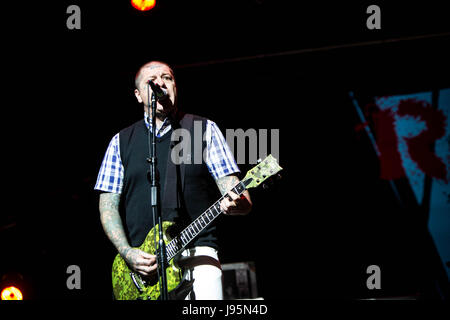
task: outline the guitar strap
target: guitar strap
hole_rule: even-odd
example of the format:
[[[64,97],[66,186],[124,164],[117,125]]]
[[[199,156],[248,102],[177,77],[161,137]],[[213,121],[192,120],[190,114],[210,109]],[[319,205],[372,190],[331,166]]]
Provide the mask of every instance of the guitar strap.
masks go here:
[[[167,177],[164,194],[166,199],[165,200],[170,202],[169,197],[176,197],[176,200],[172,198],[173,203],[177,203],[178,213],[176,220],[176,224],[171,232],[178,234],[189,220],[186,210],[186,207],[184,199],[184,189],[185,165],[183,162],[180,164],[175,164],[171,161],[170,154],[171,151],[176,144],[180,142],[172,141],[169,150],[168,166],[166,173]],[[193,282],[191,269],[183,270],[183,275],[181,283],[176,289],[171,292],[177,296],[170,298],[178,300],[187,298],[189,300],[194,300],[194,293],[192,289]],[[179,114],[172,122],[172,127],[174,131],[179,128],[183,128],[191,132],[194,120],[192,115],[188,114]],[[176,192],[170,192],[168,186],[169,178],[176,184]]]
[[[186,207],[184,199],[184,185],[186,165],[182,162],[181,164],[174,164],[171,158],[172,149],[182,140],[178,140],[173,141],[171,137],[172,141],[170,145],[166,170],[166,181],[164,187],[164,197],[162,200],[162,208],[169,210],[173,210],[174,208],[178,211],[176,215],[180,221],[179,221],[179,227],[182,227],[185,223],[189,222],[189,217],[187,216]],[[179,112],[172,118],[171,117],[172,135],[177,129],[182,128],[187,130],[190,132],[192,128],[194,119],[192,115]],[[179,230],[173,230],[174,234]],[[172,192],[175,188],[176,192]]]

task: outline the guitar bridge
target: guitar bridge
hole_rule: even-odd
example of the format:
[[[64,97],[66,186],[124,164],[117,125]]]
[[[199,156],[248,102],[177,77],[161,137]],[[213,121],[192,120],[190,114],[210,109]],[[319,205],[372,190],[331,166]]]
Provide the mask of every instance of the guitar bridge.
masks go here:
[[[138,283],[140,282],[144,285],[146,284],[141,280],[139,276],[132,272],[129,272],[130,276],[134,284],[139,292],[139,293],[143,293],[143,290],[140,284]]]

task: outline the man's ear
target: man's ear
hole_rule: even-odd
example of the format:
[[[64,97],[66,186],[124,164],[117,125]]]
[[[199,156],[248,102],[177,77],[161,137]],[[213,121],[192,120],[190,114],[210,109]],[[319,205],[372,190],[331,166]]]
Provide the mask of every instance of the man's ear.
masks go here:
[[[143,103],[143,102],[142,98],[138,89],[135,89],[134,92],[135,96],[139,103]]]

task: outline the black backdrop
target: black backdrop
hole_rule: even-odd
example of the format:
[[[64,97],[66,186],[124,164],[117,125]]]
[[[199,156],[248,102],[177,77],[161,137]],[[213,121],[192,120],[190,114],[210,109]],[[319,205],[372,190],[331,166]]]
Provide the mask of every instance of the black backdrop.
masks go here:
[[[368,30],[365,25],[368,2],[341,4],[295,5],[272,1],[245,1],[213,4],[208,1],[193,2],[162,1],[149,13],[136,12],[126,0],[120,4],[80,1],[37,4],[23,8],[6,8],[3,32],[5,82],[3,94],[4,182],[6,189],[3,218],[6,225],[12,222],[16,226],[2,230],[2,273],[13,269],[25,275],[28,296],[36,298],[110,298],[110,266],[115,253],[100,226],[96,194],[93,190],[98,169],[109,140],[118,131],[141,117],[141,108],[133,96],[133,78],[138,67],[149,60],[163,60],[174,66],[179,92],[179,108],[213,119],[221,129],[280,129],[280,164],[284,168],[283,179],[269,191],[253,190],[254,211],[246,217],[224,217],[220,219],[221,262],[255,261],[260,296],[269,299],[302,297],[355,298],[424,294],[435,297],[430,285],[436,278],[436,258],[420,213],[398,207],[387,182],[380,180],[378,162],[366,136],[355,131],[358,119],[348,94],[352,90],[362,102],[370,96],[417,92],[449,87],[449,35],[437,35],[450,31],[442,6],[407,4],[396,7],[381,3],[382,30]],[[380,265],[382,272],[382,290],[375,292],[366,289],[366,267],[372,264]],[[82,273],[82,290],[68,290],[66,268],[70,265],[79,265]],[[72,3],[81,7],[81,30],[68,30],[66,9]],[[241,164],[244,173],[250,166]]]

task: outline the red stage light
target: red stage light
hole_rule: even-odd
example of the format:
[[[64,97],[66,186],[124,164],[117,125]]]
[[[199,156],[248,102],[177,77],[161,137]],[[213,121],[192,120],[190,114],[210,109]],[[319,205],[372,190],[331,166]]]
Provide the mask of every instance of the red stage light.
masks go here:
[[[155,6],[156,2],[156,0],[131,0],[131,3],[133,7],[141,11],[147,11],[151,9]]]
[[[23,296],[20,290],[17,288],[13,286],[5,288],[4,288],[1,293],[1,300],[23,300]]]

